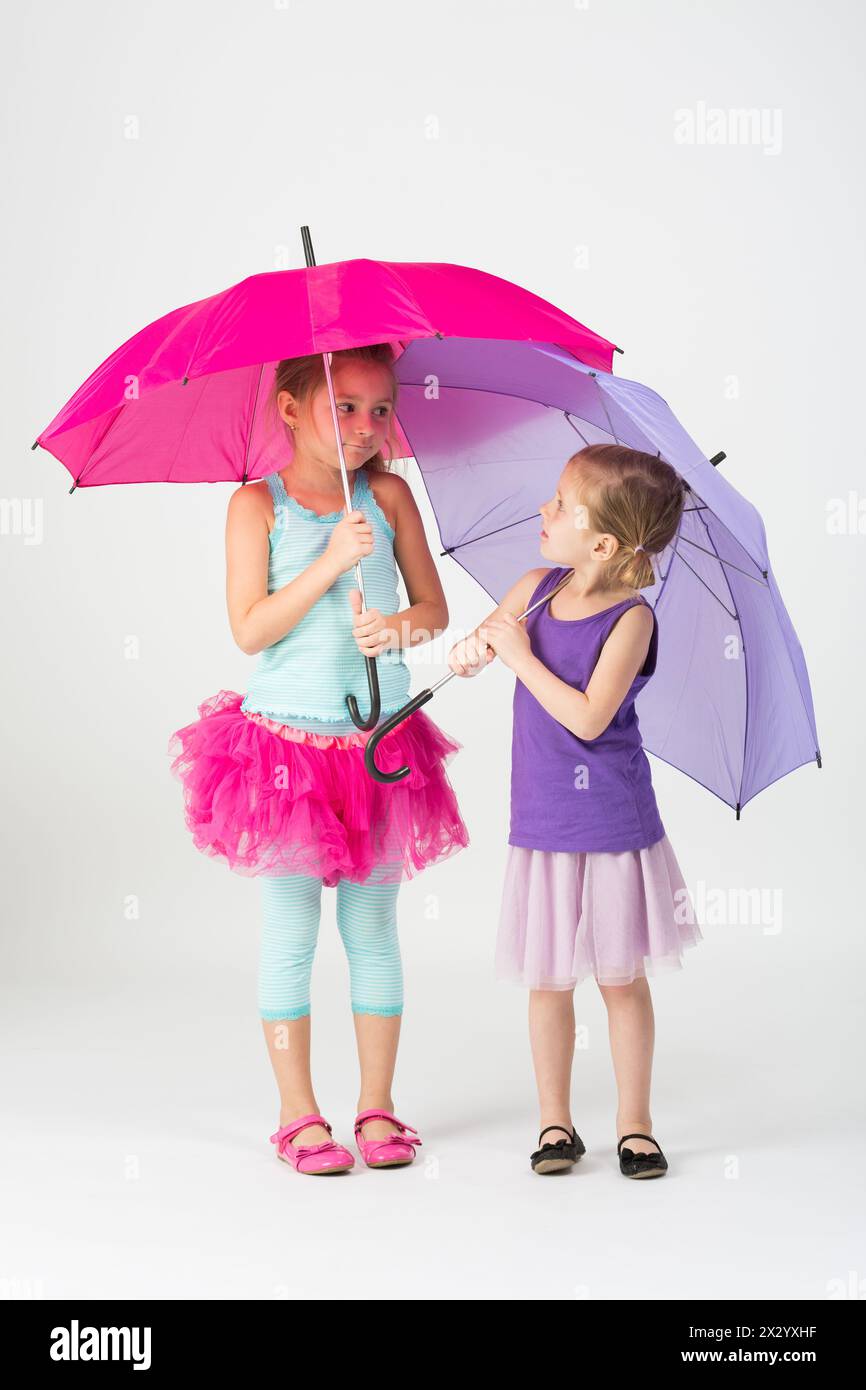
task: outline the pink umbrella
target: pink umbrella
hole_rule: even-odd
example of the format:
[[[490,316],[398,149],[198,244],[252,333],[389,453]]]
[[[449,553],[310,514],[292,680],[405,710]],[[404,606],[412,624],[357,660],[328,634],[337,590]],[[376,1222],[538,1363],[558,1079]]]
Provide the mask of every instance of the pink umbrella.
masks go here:
[[[263,477],[276,462],[285,467],[286,439],[263,418],[262,406],[277,363],[286,358],[389,341],[398,355],[413,339],[449,337],[552,343],[587,365],[609,372],[615,346],[542,299],[512,283],[476,269],[448,263],[385,262],[361,259],[251,276],[227,290],[168,313],[127,340],[91,374],[35,441],[67,467],[75,488],[141,482],[242,482]],[[399,434],[403,457],[413,456],[407,440]]]
[[[308,227],[301,228],[307,268],[254,275],[227,290],[168,313],[129,339],[92,373],[35,441],[62,462],[74,480],[71,489],[135,482],[242,482],[258,479],[285,466],[289,446],[281,420],[264,408],[280,360],[322,352],[348,513],[352,506],[330,370],[331,352],[374,343],[390,342],[397,359],[414,340],[469,339],[482,351],[504,341],[553,345],[586,365],[609,372],[615,347],[543,299],[501,278],[455,264],[352,260],[316,266]],[[366,658],[371,711],[364,719],[353,694],[346,697],[350,715],[358,728],[373,729],[381,713],[375,658]],[[390,445],[393,458],[414,456],[397,414],[393,414]],[[366,602],[360,561],[355,570],[364,610]]]

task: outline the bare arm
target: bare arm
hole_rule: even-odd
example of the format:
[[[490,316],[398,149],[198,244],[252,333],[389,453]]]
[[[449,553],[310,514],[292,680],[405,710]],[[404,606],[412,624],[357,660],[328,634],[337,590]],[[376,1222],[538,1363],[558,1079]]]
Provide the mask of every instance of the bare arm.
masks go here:
[[[503,660],[549,713],[560,723],[583,741],[591,741],[599,737],[609,725],[636,676],[646,661],[653,628],[653,615],[648,606],[641,604],[626,610],[617,621],[603,647],[584,693],[556,676],[532,653],[528,634],[511,614],[492,623],[487,633],[487,639]]]
[[[539,567],[524,574],[506,593],[498,606],[466,637],[456,644],[449,655],[449,665],[456,674],[463,676],[475,675],[495,657],[496,653],[483,637],[483,630],[492,620],[501,618],[507,613],[516,620],[526,609],[531,596],[541,579],[548,571],[548,567]]]
[[[248,655],[255,655],[279,640],[295,627],[344,570],[350,568],[358,557],[369,553],[372,548],[372,530],[361,511],[354,511],[334,528],[326,551],[310,563],[300,575],[272,594],[268,594],[269,535],[268,526],[272,508],[255,483],[237,488],[230,499],[226,527],[227,605],[232,636],[239,647]]]
[[[374,609],[360,615],[360,598],[353,599],[355,614],[353,631],[360,650],[366,655],[375,655],[386,649],[414,647],[434,639],[448,624],[448,607],[438,571],[429,548],[421,516],[410,487],[400,475],[376,473],[376,501],[394,517],[394,554],[407,590],[410,605],[394,614],[384,616]]]

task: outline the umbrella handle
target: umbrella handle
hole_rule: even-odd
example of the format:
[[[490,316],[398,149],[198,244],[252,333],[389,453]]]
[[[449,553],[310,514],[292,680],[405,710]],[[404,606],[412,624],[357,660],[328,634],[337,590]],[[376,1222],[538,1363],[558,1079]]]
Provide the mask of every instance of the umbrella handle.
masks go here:
[[[383,771],[376,765],[375,754],[378,743],[382,736],[397,726],[407,717],[422,705],[429,701],[439,688],[453,679],[456,673],[452,670],[429,688],[421,692],[382,724],[367,742],[365,750],[365,765],[368,772],[375,780],[385,783],[398,781],[409,774],[410,769],[407,765],[389,773]],[[573,570],[569,569],[556,586],[532,604],[517,617],[517,621],[521,622],[533,611],[549,601],[571,578]]]
[[[392,783],[400,780],[410,773],[410,769],[407,765],[392,772],[385,772],[378,767],[375,760],[376,749],[381,738],[398,725],[417,709],[431,699],[434,693],[434,689],[426,689],[418,694],[404,706],[381,724],[367,741],[365,751],[365,766],[371,777],[382,783]]]
[[[365,659],[370,701],[370,711],[366,719],[361,715],[354,693],[346,696],[346,701],[353,723],[362,730],[368,730],[374,728],[377,723],[381,709],[381,702],[377,668],[375,658],[367,656]]]

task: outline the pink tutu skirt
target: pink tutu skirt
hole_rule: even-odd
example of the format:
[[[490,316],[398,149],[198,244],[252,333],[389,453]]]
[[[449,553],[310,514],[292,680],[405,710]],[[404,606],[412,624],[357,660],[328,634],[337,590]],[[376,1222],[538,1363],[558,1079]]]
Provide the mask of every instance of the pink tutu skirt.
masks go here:
[[[534,989],[570,989],[589,976],[606,985],[629,984],[636,978],[682,967],[682,951],[704,939],[695,917],[693,902],[667,835],[649,847],[620,853],[548,851],[508,845],[495,959],[495,976]]]
[[[444,768],[462,745],[444,734],[422,710],[416,710],[377,744],[377,765],[386,772],[408,764],[411,773],[396,783],[379,783],[365,770],[364,749],[372,730],[337,736],[308,733],[241,710],[242,695],[223,689],[199,705],[199,719],[171,734],[168,746],[172,772],[182,784],[186,823],[197,849],[211,857],[222,859],[233,871],[246,876],[304,874],[322,878],[326,887],[341,881],[397,883],[466,846],[470,839]]]

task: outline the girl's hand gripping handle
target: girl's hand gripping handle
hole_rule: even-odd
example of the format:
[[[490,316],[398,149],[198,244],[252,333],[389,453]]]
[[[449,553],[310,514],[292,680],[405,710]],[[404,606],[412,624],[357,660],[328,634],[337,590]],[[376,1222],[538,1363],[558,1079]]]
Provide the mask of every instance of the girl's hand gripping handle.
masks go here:
[[[496,653],[475,631],[456,643],[449,654],[448,663],[451,670],[458,676],[469,677],[475,676],[495,658]]]
[[[373,551],[373,538],[372,527],[361,510],[353,510],[336,524],[323,554],[337,575],[345,572]]]

